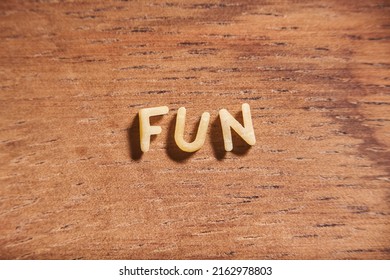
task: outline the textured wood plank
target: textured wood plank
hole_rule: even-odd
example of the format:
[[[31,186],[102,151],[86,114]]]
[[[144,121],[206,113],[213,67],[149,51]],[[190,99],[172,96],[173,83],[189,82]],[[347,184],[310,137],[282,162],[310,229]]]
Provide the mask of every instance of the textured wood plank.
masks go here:
[[[388,259],[390,255],[390,5],[389,1],[209,1],[158,1],[0,1],[0,259],[277,259]],[[218,114],[219,109],[226,108],[239,119],[241,106],[245,102],[250,104],[258,144],[250,149],[237,138],[234,152],[224,153]],[[193,137],[201,112],[210,111],[212,123],[206,143],[200,151],[189,155],[178,151],[173,138],[176,111],[181,105],[187,108],[188,139]],[[139,152],[138,109],[166,105],[171,113],[154,121],[164,129],[152,142],[151,150],[143,155]]]

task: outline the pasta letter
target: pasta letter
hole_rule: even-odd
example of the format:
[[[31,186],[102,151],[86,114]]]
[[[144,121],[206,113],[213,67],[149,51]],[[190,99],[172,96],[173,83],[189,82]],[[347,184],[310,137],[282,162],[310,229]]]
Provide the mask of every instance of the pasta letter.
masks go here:
[[[186,152],[194,152],[200,149],[203,145],[205,141],[208,126],[210,118],[210,114],[208,112],[204,112],[202,115],[195,140],[193,142],[189,143],[184,140],[184,130],[185,126],[186,110],[184,107],[180,107],[178,110],[175,129],[175,133],[174,137],[177,145],[180,149]]]
[[[160,106],[162,107],[146,108],[142,109],[139,111],[140,133],[140,138],[141,150],[146,153],[149,149],[150,145],[150,136],[160,134],[162,130],[160,126],[151,126],[150,123],[150,117],[154,116],[163,115],[168,113],[169,109],[167,106]]]
[[[226,151],[232,151],[233,147],[233,144],[231,132],[231,128],[237,132],[249,145],[255,145],[256,141],[252,121],[249,104],[246,103],[242,104],[242,109],[244,125],[243,127],[226,109],[220,109],[219,113],[222,129],[224,142],[224,146]]]

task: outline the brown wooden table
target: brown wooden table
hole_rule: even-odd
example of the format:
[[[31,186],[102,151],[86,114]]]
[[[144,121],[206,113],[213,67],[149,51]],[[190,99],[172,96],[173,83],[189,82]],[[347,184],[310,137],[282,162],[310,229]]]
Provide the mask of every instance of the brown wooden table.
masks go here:
[[[0,259],[390,259],[390,1],[201,1],[0,1]],[[240,120],[242,103],[250,104],[257,143],[250,148],[236,136],[234,152],[224,152],[218,110],[225,108]],[[197,153],[187,154],[178,149],[173,138],[176,112],[181,105],[187,109],[187,140],[195,136],[200,115],[205,111],[211,113],[211,123],[205,145]],[[152,120],[164,130],[152,140],[150,152],[142,154],[139,148],[138,110],[163,105],[170,107],[169,114]]]

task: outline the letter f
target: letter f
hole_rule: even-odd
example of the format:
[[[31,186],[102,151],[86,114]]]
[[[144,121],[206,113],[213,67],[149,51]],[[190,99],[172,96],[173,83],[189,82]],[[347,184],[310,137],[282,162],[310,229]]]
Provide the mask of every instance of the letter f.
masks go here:
[[[150,123],[150,117],[153,116],[163,115],[168,113],[169,109],[167,106],[163,106],[159,107],[141,109],[139,112],[140,134],[140,138],[141,150],[146,153],[149,149],[150,145],[150,136],[159,134],[163,131],[162,130],[160,126],[151,126]]]

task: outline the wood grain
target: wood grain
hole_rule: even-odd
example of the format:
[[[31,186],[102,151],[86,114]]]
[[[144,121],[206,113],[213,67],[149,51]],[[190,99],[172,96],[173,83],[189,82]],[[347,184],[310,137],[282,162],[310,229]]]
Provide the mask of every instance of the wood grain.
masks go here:
[[[0,1],[0,259],[390,259],[390,1],[238,1],[162,1]],[[257,144],[250,149],[236,137],[234,151],[225,154],[217,110],[225,108],[240,120],[241,106],[245,101],[251,106]],[[206,111],[212,115],[205,147],[193,154],[183,154],[175,145],[173,138],[176,110],[182,106],[187,108],[187,138],[193,137],[201,114]],[[151,150],[145,154],[139,153],[138,109],[163,105],[170,107],[170,114],[153,120],[164,131],[152,141]]]

